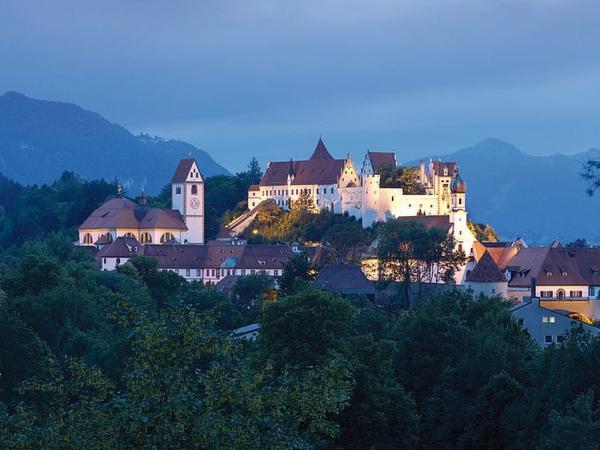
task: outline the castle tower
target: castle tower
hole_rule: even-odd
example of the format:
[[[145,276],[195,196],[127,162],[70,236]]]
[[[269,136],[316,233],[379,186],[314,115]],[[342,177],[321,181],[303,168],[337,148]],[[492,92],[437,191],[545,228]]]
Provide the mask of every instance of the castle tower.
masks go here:
[[[196,244],[204,244],[204,181],[197,164],[194,159],[184,159],[180,161],[172,180],[172,209],[178,210],[181,214],[188,229],[182,233],[182,239],[183,243]]]

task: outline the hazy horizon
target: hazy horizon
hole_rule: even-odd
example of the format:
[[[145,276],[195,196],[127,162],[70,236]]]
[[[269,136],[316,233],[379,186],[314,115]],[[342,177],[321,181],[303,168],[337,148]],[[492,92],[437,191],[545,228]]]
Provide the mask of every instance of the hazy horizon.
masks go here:
[[[600,145],[600,102],[594,101],[600,90],[600,4],[590,1],[535,0],[486,2],[471,0],[393,2],[384,0],[366,3],[350,0],[343,9],[333,1],[310,0],[299,4],[272,0],[255,2],[230,1],[122,2],[111,0],[98,4],[61,0],[51,3],[6,1],[0,19],[1,91],[18,91],[35,98],[69,102],[98,113],[132,131],[185,140],[210,153],[216,161],[233,171],[243,168],[251,154],[261,161],[308,157],[320,135],[336,157],[349,153],[357,160],[368,150],[396,150],[400,162],[427,155],[450,153],[490,137],[506,140],[529,154],[578,153]]]

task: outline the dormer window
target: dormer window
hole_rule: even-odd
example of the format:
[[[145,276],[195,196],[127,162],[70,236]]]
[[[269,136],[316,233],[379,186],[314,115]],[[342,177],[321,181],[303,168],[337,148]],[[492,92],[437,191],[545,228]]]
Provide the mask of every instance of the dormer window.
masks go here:
[[[564,271],[562,271],[561,274],[564,278],[565,277],[568,275],[568,272]]]
[[[551,271],[546,271],[546,275],[547,277],[551,277],[553,275]]]

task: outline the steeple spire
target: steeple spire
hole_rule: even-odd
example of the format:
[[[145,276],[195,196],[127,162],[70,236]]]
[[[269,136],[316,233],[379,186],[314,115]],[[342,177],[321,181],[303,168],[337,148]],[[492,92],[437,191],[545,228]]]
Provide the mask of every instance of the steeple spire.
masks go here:
[[[319,137],[319,139],[315,149],[311,157],[310,156],[310,160],[332,160],[334,159],[330,153],[328,151],[323,142],[321,137]]]

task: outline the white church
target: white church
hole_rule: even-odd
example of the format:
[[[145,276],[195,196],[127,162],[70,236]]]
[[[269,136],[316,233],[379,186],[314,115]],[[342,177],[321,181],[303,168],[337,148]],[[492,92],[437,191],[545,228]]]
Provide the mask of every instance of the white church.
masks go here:
[[[120,197],[109,200],[95,210],[91,214],[79,228],[79,245],[98,246],[108,245],[121,236],[135,239],[142,244],[161,244],[170,243],[193,244],[204,244],[204,180],[195,159],[185,159],[180,161],[172,180],[172,209],[148,208],[145,195],[140,196],[137,204],[130,200]]]

